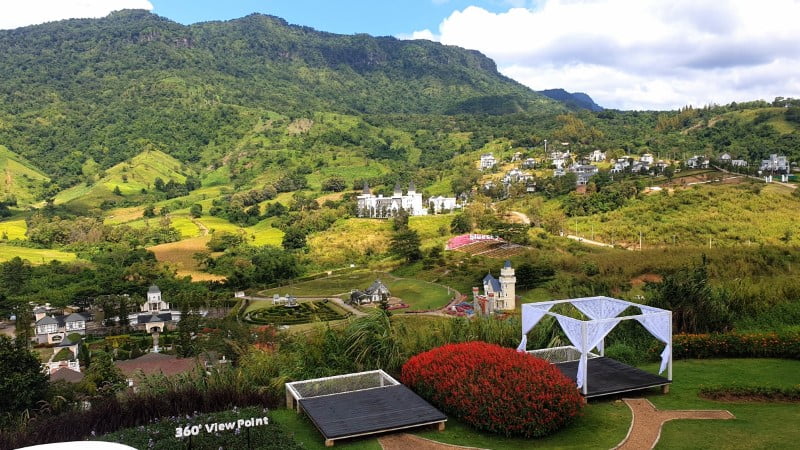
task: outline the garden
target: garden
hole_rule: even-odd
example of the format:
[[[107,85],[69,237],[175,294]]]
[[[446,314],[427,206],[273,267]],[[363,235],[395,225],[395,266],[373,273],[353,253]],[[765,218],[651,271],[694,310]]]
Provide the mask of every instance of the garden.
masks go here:
[[[259,325],[297,325],[315,322],[325,322],[346,319],[350,314],[343,311],[331,301],[325,299],[320,301],[312,301],[300,302],[294,307],[282,305],[251,309],[244,314],[242,318],[246,322]]]

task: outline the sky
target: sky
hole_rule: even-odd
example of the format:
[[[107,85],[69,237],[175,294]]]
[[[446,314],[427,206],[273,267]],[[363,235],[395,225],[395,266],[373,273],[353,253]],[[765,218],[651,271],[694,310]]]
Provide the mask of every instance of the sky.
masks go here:
[[[407,39],[426,39],[477,50],[494,59],[502,73],[534,89],[563,88],[571,92],[585,92],[603,107],[623,109],[673,109],[688,105],[698,106],[763,99],[769,101],[778,96],[800,97],[800,0],[354,0],[1,0],[0,5],[0,30],[72,17],[102,17],[114,10],[139,7],[184,24],[213,20],[227,20],[258,12],[282,17],[289,22],[331,32],[348,34],[363,33]]]

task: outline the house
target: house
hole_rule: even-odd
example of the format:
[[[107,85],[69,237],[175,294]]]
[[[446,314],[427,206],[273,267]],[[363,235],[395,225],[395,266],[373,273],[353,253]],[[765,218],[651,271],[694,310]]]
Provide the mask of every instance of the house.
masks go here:
[[[521,168],[526,169],[534,169],[536,166],[536,160],[533,158],[528,158],[521,164]]]
[[[155,285],[151,285],[148,289],[146,301],[140,307],[140,312],[132,314],[128,316],[130,322],[150,333],[155,332],[165,332],[169,325],[175,324],[180,321],[181,316],[181,312],[176,310],[172,310],[169,303],[163,300],[159,287]]]
[[[362,193],[357,198],[358,217],[383,218],[393,217],[402,209],[406,211],[413,216],[421,216],[427,214],[427,208],[423,207],[422,193],[416,193],[413,181],[409,183],[407,194],[403,194],[402,189],[398,183],[395,187],[392,197],[375,196],[371,193],[368,185],[365,183]]]
[[[378,303],[389,298],[391,294],[389,290],[380,280],[375,280],[365,291],[353,290],[351,293],[349,302],[352,304],[357,304]]]
[[[649,165],[654,163],[654,159],[653,155],[649,153],[645,153],[639,158],[639,162]]]
[[[481,154],[479,166],[480,170],[484,170],[493,168],[496,164],[496,160],[492,153]]]
[[[573,164],[569,169],[569,171],[576,174],[577,178],[576,184],[580,186],[581,185],[586,185],[591,177],[598,173],[598,169],[596,166],[583,164]]]
[[[730,154],[726,152],[727,153],[723,153],[719,158],[719,161],[722,163],[730,163],[732,160],[732,158]]]
[[[631,173],[638,174],[648,173],[650,170],[650,165],[641,161],[637,161],[635,162],[634,162],[630,169]]]
[[[601,152],[600,150],[594,150],[589,156],[589,160],[592,162],[601,162],[606,160],[606,156],[605,152]]]
[[[709,168],[709,163],[708,159],[703,156],[694,155],[693,157],[689,158],[686,162],[686,166],[689,168]]]
[[[764,160],[763,159],[760,168],[761,171],[779,172],[789,173],[790,168],[789,162],[786,156],[780,156],[776,154],[772,154],[769,159]]]
[[[516,280],[514,270],[511,265],[511,262],[507,260],[501,270],[499,279],[494,277],[489,273],[483,278],[483,294],[479,294],[479,287],[473,287],[473,308],[478,314],[487,315],[496,312],[508,310],[514,310],[516,305],[515,286]]]
[[[135,359],[113,362],[121,371],[128,381],[128,386],[134,388],[139,374],[146,375],[151,375],[160,374],[166,376],[170,376],[191,371],[199,366],[198,360],[191,358],[178,358],[177,356],[151,352]]]
[[[74,333],[85,335],[86,326],[86,322],[90,319],[90,315],[86,313],[74,313],[67,315],[61,315],[45,316],[35,322],[37,342],[43,344],[52,344],[61,342],[68,335]]]
[[[562,152],[558,151],[554,151],[550,153],[549,159],[552,161],[552,165],[558,168],[564,167],[567,164],[571,157],[570,151]]]
[[[506,173],[502,180],[503,184],[508,185],[514,183],[522,182],[526,182],[534,177],[531,174],[524,172],[517,168],[514,168]]]
[[[521,160],[522,158],[522,153],[520,152],[515,152],[511,160],[511,162],[515,162]]]
[[[609,172],[613,173],[620,173],[626,170],[631,164],[630,158],[618,158]]]
[[[745,160],[737,159],[735,160],[731,160],[730,164],[731,164],[732,167],[740,167],[745,168],[743,167],[748,167],[748,162]]]
[[[449,212],[461,207],[462,206],[457,203],[457,199],[454,197],[450,197],[436,196],[428,199],[429,209],[433,210],[434,213],[437,214],[445,212]]]
[[[277,306],[281,305],[289,307],[298,307],[297,298],[289,294],[281,296],[277,293],[273,295],[272,306]]]

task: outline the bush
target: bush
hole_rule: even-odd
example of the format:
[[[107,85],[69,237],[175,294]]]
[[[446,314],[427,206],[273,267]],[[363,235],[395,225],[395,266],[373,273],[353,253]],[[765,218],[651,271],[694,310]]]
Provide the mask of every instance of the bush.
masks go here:
[[[775,402],[780,401],[787,402],[800,402],[800,385],[788,388],[760,386],[720,385],[718,386],[707,386],[699,388],[699,396],[707,399],[726,401],[736,400],[745,401],[758,401]]]
[[[579,414],[583,404],[583,400],[574,383],[547,361],[507,348],[483,342],[470,342],[459,344],[449,344],[412,357],[402,368],[401,381],[446,412],[478,429],[508,436],[539,437],[550,434],[567,424]]]
[[[678,334],[673,336],[673,355],[674,359],[698,358],[735,357],[764,358],[777,358],[800,359],[800,333],[789,333],[785,334],[771,333],[752,333],[748,334],[730,333],[723,334]],[[654,354],[659,354],[663,349],[663,344],[650,350]]]
[[[636,365],[642,362],[644,355],[643,354],[627,344],[620,342],[606,348],[605,355],[606,356],[629,365]]]

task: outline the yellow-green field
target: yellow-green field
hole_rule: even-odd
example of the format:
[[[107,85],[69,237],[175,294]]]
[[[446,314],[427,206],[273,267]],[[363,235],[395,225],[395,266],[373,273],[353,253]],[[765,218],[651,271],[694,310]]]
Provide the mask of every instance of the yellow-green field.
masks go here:
[[[388,249],[391,236],[391,226],[389,222],[384,220],[352,218],[338,221],[328,230],[310,235],[307,239],[309,250],[309,257],[321,266],[339,266],[352,263],[357,264],[363,262],[365,258],[371,255],[385,253]]]
[[[201,271],[193,257],[196,252],[208,251],[206,245],[211,236],[202,236],[150,247],[147,249],[154,253],[158,261],[170,263],[174,265],[179,276],[189,276],[195,281],[222,280],[224,277],[206,273]]]
[[[37,249],[0,244],[0,262],[5,262],[19,256],[21,259],[30,261],[31,264],[46,264],[53,260],[64,262],[68,262],[77,260],[77,256],[73,253],[59,251],[48,249]]]
[[[41,193],[44,183],[50,180],[49,178],[24,158],[11,151],[4,146],[0,145],[0,180],[0,199],[13,195],[19,204],[28,204],[34,201],[35,197]]]
[[[27,224],[22,218],[17,220],[12,220],[8,221],[0,222],[0,236],[5,235],[5,238],[9,240],[13,240],[17,239],[22,240],[26,239]]]

